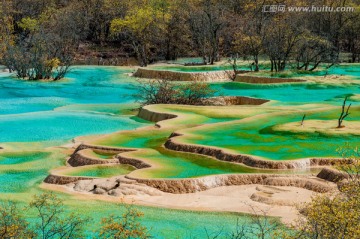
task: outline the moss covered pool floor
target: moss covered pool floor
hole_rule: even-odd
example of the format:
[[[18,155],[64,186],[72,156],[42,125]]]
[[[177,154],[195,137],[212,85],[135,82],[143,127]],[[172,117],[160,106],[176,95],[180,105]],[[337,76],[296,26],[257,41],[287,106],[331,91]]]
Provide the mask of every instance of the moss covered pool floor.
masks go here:
[[[150,178],[190,178],[216,174],[259,173],[310,174],[316,173],[310,169],[275,171],[248,167],[244,165],[219,161],[209,157],[170,150],[163,146],[171,134],[175,132],[182,135],[174,138],[180,142],[192,145],[200,145],[228,150],[236,154],[247,154],[266,160],[280,161],[316,157],[338,157],[336,149],[347,143],[354,147],[360,145],[359,136],[351,133],[327,134],[316,130],[284,130],[283,126],[300,124],[301,118],[306,114],[304,129],[308,123],[316,121],[335,122],[338,116],[343,98],[350,95],[349,102],[353,103],[351,114],[343,124],[360,128],[360,109],[358,105],[360,92],[359,83],[345,84],[328,84],[321,82],[275,85],[255,85],[232,82],[224,83],[212,83],[211,87],[226,95],[238,95],[269,99],[269,103],[258,106],[238,106],[208,107],[173,105],[158,105],[148,106],[151,111],[159,113],[168,113],[178,115],[174,119],[158,122],[159,128],[154,123],[138,118],[134,110],[138,105],[133,95],[136,91],[133,78],[127,75],[134,69],[128,68],[84,66],[75,68],[63,81],[52,84],[41,82],[26,82],[17,80],[8,74],[0,74],[1,95],[0,122],[0,146],[4,148],[0,153],[0,201],[15,201],[25,205],[31,200],[31,196],[45,191],[39,186],[51,170],[65,166],[67,157],[73,153],[72,140],[103,146],[138,149],[126,155],[152,163],[153,167],[146,170],[136,170],[129,166],[118,166],[114,167],[100,166],[72,169],[66,173],[71,176],[108,177],[127,174],[135,177]],[[217,231],[220,225],[224,225],[229,230],[236,226],[236,218],[247,218],[241,214],[194,212],[146,207],[138,207],[145,213],[144,224],[151,228],[155,238],[186,238],[190,235],[204,236],[204,226]],[[115,203],[92,200],[79,200],[73,195],[58,193],[63,199],[69,211],[77,211],[97,220],[114,212],[118,208]],[[357,71],[345,66],[333,71],[335,75],[348,75],[353,80],[359,77]],[[95,151],[92,157],[106,160],[114,156]]]

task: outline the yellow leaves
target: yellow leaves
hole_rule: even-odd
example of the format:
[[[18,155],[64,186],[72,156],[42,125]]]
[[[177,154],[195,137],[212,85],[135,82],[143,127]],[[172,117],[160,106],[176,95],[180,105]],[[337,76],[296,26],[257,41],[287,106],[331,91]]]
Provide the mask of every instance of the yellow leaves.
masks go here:
[[[7,204],[2,204],[0,207],[0,232],[1,238],[24,238],[29,237],[30,234],[27,230],[27,223],[22,217],[19,212],[19,210],[16,206],[15,204],[9,203]]]
[[[123,18],[117,18],[112,20],[111,23],[110,30],[113,34],[117,34],[122,31],[126,29],[133,33],[137,35],[144,34],[150,26],[153,26],[161,28],[164,23],[170,19],[170,15],[168,12],[168,6],[164,0],[158,0],[156,1],[146,1],[140,6],[135,7],[129,9],[128,14]]]
[[[13,18],[10,13],[11,12],[10,10],[11,2],[5,3],[7,2],[2,1],[1,3],[0,1],[0,57],[3,57],[2,56],[7,49],[7,45],[13,45],[13,38],[14,40],[13,32],[14,28],[13,23]]]
[[[60,66],[61,62],[58,58],[55,58],[45,61],[45,66],[51,68],[55,68],[59,66]]]
[[[126,29],[136,34],[141,34],[145,31],[149,24],[151,24],[154,20],[152,12],[152,10],[148,7],[144,8],[142,8],[135,10],[130,11],[129,15],[128,15],[123,19],[118,18],[111,21],[110,31],[114,34],[116,34]]]
[[[39,28],[39,24],[38,20],[30,18],[31,17],[24,17],[26,18],[22,18],[20,22],[18,22],[18,26],[23,29],[26,30],[33,32],[34,31],[38,29]]]
[[[50,6],[51,7],[47,7],[41,14],[39,14],[37,18],[26,17],[22,18],[18,23],[17,21],[18,26],[24,30],[30,31],[31,32],[35,32],[40,29],[40,27],[44,26],[44,25],[49,23],[51,18],[54,16],[55,16],[56,10],[55,8]]]
[[[327,198],[321,197],[315,198],[309,206],[306,211],[306,217],[311,230],[314,230],[314,225],[316,225],[317,230],[321,232],[323,238],[332,238],[337,235],[340,239],[342,236],[349,237],[351,234],[355,238],[359,238],[360,234],[355,234],[358,233],[360,209],[358,200],[354,199],[356,196],[349,198],[342,195],[337,195],[333,198]]]
[[[300,228],[303,232],[303,237],[292,237],[295,238],[311,238],[315,235],[319,238],[329,239],[336,238],[360,238],[360,181],[358,176],[354,176],[348,180],[340,183],[338,189],[340,190],[329,195],[321,195],[314,198],[304,209],[304,213],[306,220],[300,224]],[[338,150],[338,152],[344,157],[353,159],[353,162],[350,166],[352,171],[348,174],[353,174],[358,175],[360,169],[353,166],[360,162],[358,151],[355,149],[356,156],[352,156],[351,152],[349,153],[350,149],[345,147]]]
[[[121,1],[115,0],[104,0],[103,7],[105,10],[105,12],[111,12],[112,10],[115,11],[116,9],[120,9],[122,7],[123,3]]]
[[[125,212],[120,216],[111,215],[111,216],[107,218],[103,218],[101,221],[102,226],[99,233],[99,238],[110,238],[119,239],[136,238],[141,239],[150,238],[147,228],[141,225],[140,221],[139,221],[142,216],[143,218],[143,213],[129,205],[125,205]]]

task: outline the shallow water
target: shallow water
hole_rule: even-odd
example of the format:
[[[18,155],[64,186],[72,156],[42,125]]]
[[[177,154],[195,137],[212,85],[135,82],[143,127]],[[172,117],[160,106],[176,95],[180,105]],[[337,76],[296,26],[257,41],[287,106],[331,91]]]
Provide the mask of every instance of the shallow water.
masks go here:
[[[0,165],[11,165],[15,164],[26,163],[38,160],[40,160],[47,157],[51,153],[47,152],[27,152],[23,153],[4,153],[0,154]]]
[[[285,160],[306,158],[319,157],[340,157],[336,150],[348,143],[350,147],[354,148],[360,145],[360,137],[357,135],[325,135],[317,132],[311,133],[293,133],[277,132],[272,130],[272,126],[292,122],[300,122],[302,115],[301,113],[289,113],[278,116],[270,116],[249,122],[244,122],[234,123],[230,125],[222,126],[220,132],[217,127],[205,128],[200,130],[196,130],[194,136],[186,137],[186,142],[211,146],[216,146],[235,150],[240,153],[254,155],[274,160]],[[314,119],[325,120],[333,120],[338,114],[339,110],[333,110],[326,112],[308,114],[306,120]],[[351,116],[351,120],[360,120],[359,106]],[[334,120],[334,128],[337,126]]]
[[[206,237],[205,228],[210,231],[214,232],[223,228],[225,238],[225,233],[235,230],[237,219],[246,220],[247,217],[236,213],[223,213],[197,212],[176,210],[137,206],[135,207],[144,213],[144,217],[141,221],[150,231],[154,238],[162,239],[173,238],[187,238],[191,235],[200,238]],[[16,167],[19,170],[0,170],[0,203],[9,200],[18,202],[21,208],[27,206],[29,202],[34,194],[39,194],[43,192],[38,186],[48,174],[48,169],[59,167],[59,160],[66,157],[65,155],[53,153],[28,152],[24,153],[19,152],[15,154],[9,153],[0,153],[0,160],[6,160],[12,162],[15,160],[19,162]],[[88,238],[94,238],[95,235],[94,231],[99,223],[101,219],[113,214],[121,215],[124,211],[122,206],[110,202],[95,200],[79,200],[79,198],[67,194],[57,193],[58,196],[62,198],[66,207],[69,212],[77,212],[84,216],[90,217],[93,221],[87,227]],[[113,176],[113,171],[108,175],[103,174],[108,172],[101,170],[82,170],[80,167],[73,172],[73,176]],[[26,210],[26,216],[33,220],[34,211]]]
[[[131,72],[130,68],[82,66],[73,68],[65,80],[58,82],[27,82],[14,79],[7,73],[0,73],[0,143],[17,142],[39,143],[44,147],[59,146],[78,136],[114,132],[119,130],[134,129],[154,124],[134,117],[132,109],[137,108],[132,95],[137,91],[133,84],[134,79],[124,74]],[[202,138],[194,138],[193,142],[230,148],[237,151],[278,160],[317,156],[335,156],[336,147],[346,141],[356,145],[360,143],[357,137],[330,138],[319,135],[280,135],[270,131],[274,124],[299,121],[300,114],[280,117],[270,117],[262,121],[238,124],[197,133],[207,135]],[[162,170],[150,170],[147,176],[171,178],[196,177],[210,174],[235,173],[252,173],[261,171],[237,165],[213,160],[206,157],[178,153],[160,148],[171,132],[154,132],[140,135],[135,133],[118,138],[114,137],[106,142],[110,145],[126,147],[148,148],[147,157],[165,166]],[[0,200],[12,199],[27,202],[32,194],[40,192],[39,185],[48,174],[50,170],[64,165],[66,156],[59,152],[23,152],[20,147],[17,152],[7,151],[0,154]],[[345,95],[360,94],[360,85],[347,85],[343,87],[314,84],[293,84],[270,86],[251,85],[240,83],[215,83],[211,85],[225,95],[240,95],[275,100],[277,105],[296,106],[308,103],[324,103],[332,105],[340,105]],[[153,228],[152,232],[158,238],[190,237],[189,233],[204,236],[204,226],[216,231],[219,225],[225,225],[226,229],[233,228],[239,215],[226,213],[206,213],[188,212],[156,208],[140,207],[145,213],[144,224]],[[102,217],[113,213],[115,205],[111,203],[90,201],[82,202],[70,196],[64,196],[70,210],[77,210],[98,220]],[[130,172],[130,169],[118,169],[110,170],[96,167],[96,169],[81,170],[69,173],[78,176],[93,176],[106,177]],[[219,115],[215,117],[204,113],[186,124],[208,124],[237,119]],[[335,119],[340,112],[336,111],[314,113],[307,117],[315,119]],[[332,69],[335,74],[359,75],[358,68],[346,66]],[[348,120],[360,120],[360,116],[357,110],[350,115]],[[199,114],[193,110],[179,109],[179,113],[186,112],[195,116]],[[210,70],[199,67],[197,71]],[[100,159],[108,156],[99,154]]]
[[[75,137],[84,135],[108,133],[119,130],[132,129],[146,125],[146,122],[139,120],[127,115],[120,115],[120,107],[110,104],[117,103],[124,103],[135,102],[132,95],[136,90],[129,78],[125,73],[130,73],[130,69],[110,67],[74,67],[70,72],[65,79],[58,82],[29,82],[12,78],[9,74],[4,74],[0,79],[0,142],[59,141],[67,141]],[[107,104],[104,108],[113,110],[101,110],[101,106],[89,108],[95,104]],[[137,107],[133,104],[133,108]]]
[[[346,95],[356,94],[360,94],[360,85],[332,86],[333,85],[305,84],[263,85],[255,85],[243,83],[218,83],[211,86],[222,94],[235,96],[238,95],[280,101],[281,104],[295,104],[318,103],[329,103],[340,104],[342,103],[341,98],[343,99]]]
[[[136,169],[134,167],[127,165],[112,165],[110,166],[101,166],[79,167],[69,170],[64,174],[66,175],[73,176],[90,177],[107,178],[121,175],[125,175]]]
[[[324,75],[349,76],[354,77],[354,79],[360,79],[360,64],[345,64],[341,65],[335,65],[329,68],[324,65],[319,67],[314,71],[310,72],[306,71],[298,71],[294,70],[289,67],[287,71],[278,73],[274,73],[269,76],[272,77],[287,77],[300,78],[304,76],[326,76]],[[176,64],[174,65],[156,66],[151,68],[161,70],[167,70],[181,72],[204,72],[209,71],[232,70],[233,66],[227,63],[223,63],[219,65],[191,66],[184,66],[180,64],[192,62],[202,62],[201,58],[184,58],[174,62],[169,62]],[[251,70],[250,63],[240,62],[238,66],[237,65],[237,70],[244,70],[249,71]],[[266,63],[260,63],[259,68],[262,70],[270,71],[270,66]]]

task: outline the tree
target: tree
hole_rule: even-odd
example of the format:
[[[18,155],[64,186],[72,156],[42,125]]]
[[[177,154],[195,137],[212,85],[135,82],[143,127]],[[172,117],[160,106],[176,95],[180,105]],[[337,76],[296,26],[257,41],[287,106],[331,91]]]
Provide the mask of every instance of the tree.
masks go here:
[[[144,239],[151,238],[148,229],[139,222],[140,218],[144,216],[143,213],[134,208],[130,205],[125,205],[125,211],[122,216],[118,216],[112,215],[106,218],[103,218],[101,224],[102,226],[99,232],[99,238],[129,239],[131,238],[138,239]]]
[[[316,69],[321,63],[326,62],[333,64],[336,62],[337,58],[336,50],[330,41],[323,37],[318,36],[318,35],[307,32],[302,35],[299,43],[295,46],[296,50],[295,57],[297,64],[297,69],[300,70],[312,71]]]
[[[359,10],[360,6],[353,2],[348,4],[347,5],[355,7],[355,11],[351,13],[347,13],[352,17],[344,24],[344,26],[341,31],[341,36],[342,40],[341,41],[342,49],[347,51],[351,53],[351,55],[350,62],[355,63],[353,62],[360,61],[360,17]]]
[[[230,60],[229,58],[227,63],[231,66],[232,70],[233,71],[225,71],[228,76],[228,77],[231,81],[235,81],[236,77],[236,76],[238,72],[237,60],[236,57],[233,56]]]
[[[302,239],[321,238],[326,239],[349,238],[360,238],[360,180],[359,175],[360,155],[358,149],[349,151],[349,146],[338,150],[345,157],[352,160],[352,164],[339,166],[340,169],[348,173],[349,177],[347,180],[338,183],[338,191],[334,192],[330,195],[320,195],[313,198],[312,201],[301,210],[304,217],[298,221],[294,228],[295,230],[290,233],[283,234],[283,238],[291,239],[293,238]]]
[[[164,23],[163,36],[159,38],[159,49],[163,56],[167,60],[174,60],[180,56],[187,55],[191,50],[191,41],[189,25],[187,23],[189,16],[189,6],[186,0],[173,0],[169,2],[168,12],[167,14],[168,18]]]
[[[266,53],[270,59],[271,65],[271,71],[276,71],[276,72],[285,70],[288,61],[290,57],[293,52],[294,48],[299,41],[303,30],[299,27],[295,20],[289,16],[285,15],[277,15],[270,20],[269,20],[264,28],[266,31],[264,34],[263,46]]]
[[[224,18],[224,14],[225,8],[221,1],[215,0],[201,0],[195,1],[190,16],[189,23],[194,43],[198,52],[203,59],[204,63],[215,64],[213,63],[220,60],[219,52],[220,36],[221,29],[222,30],[226,23]]]
[[[141,1],[136,1],[128,2],[128,10],[126,16],[122,18],[116,18],[112,20],[110,30],[114,37],[125,36],[129,40],[139,62],[140,66],[146,66],[150,63],[152,56],[152,52],[155,40],[159,36],[159,32],[163,32],[165,26],[164,23],[168,21],[169,17],[168,10],[169,4],[164,0],[153,0]]]
[[[29,230],[28,223],[20,213],[18,208],[16,204],[8,202],[9,203],[3,203],[0,207],[0,238],[2,239],[15,238],[32,238],[34,237],[33,233]]]
[[[136,87],[139,91],[134,95],[140,101],[141,105],[158,104],[175,104],[198,105],[206,105],[207,103],[206,99],[207,99],[213,96],[215,92],[209,85],[204,82],[197,81],[189,82],[191,83],[176,84],[167,80],[150,80],[148,81],[138,81]]]
[[[198,81],[194,81],[186,84],[181,84],[177,87],[175,88],[177,92],[175,96],[175,100],[176,104],[197,105],[205,105],[207,104],[206,100],[209,98],[214,96],[215,90],[214,90],[205,82]]]
[[[279,232],[284,235],[287,235],[288,231],[280,222],[280,221],[267,215],[269,214],[265,211],[257,209],[249,205],[252,211],[252,215],[248,215],[248,219],[237,219],[236,225],[235,229],[230,231],[226,231],[222,228],[216,231],[210,232],[205,227],[206,238],[211,239],[221,238],[236,239],[251,239],[255,238],[260,239],[274,238],[278,238]]]
[[[241,55],[245,57],[250,56],[253,60],[254,71],[259,71],[259,57],[264,51],[263,43],[264,39],[264,35],[265,31],[264,26],[266,22],[271,16],[267,15],[263,10],[264,6],[266,6],[268,2],[261,0],[250,0],[245,3],[243,10],[235,14],[237,21],[236,28],[231,32],[235,36],[232,43],[233,45],[233,51],[237,52]]]
[[[342,110],[338,120],[338,124],[337,128],[341,128],[345,126],[342,125],[343,120],[350,114],[349,111],[351,106],[351,102],[349,105],[346,111],[345,110],[346,102],[348,97],[346,96],[343,103],[342,108]]]
[[[59,12],[54,8],[49,7],[35,18],[29,17],[24,17],[17,23],[17,27],[21,33],[17,34],[12,41],[6,41],[6,50],[3,56],[3,63],[20,78],[32,80],[58,80],[64,77],[68,71],[71,64],[74,50],[79,41],[78,36],[79,32],[74,32],[76,28],[67,27],[75,24],[71,22],[58,21],[59,17],[64,17],[66,12]],[[74,19],[74,14],[65,19]],[[60,25],[60,22],[65,23]]]
[[[12,34],[14,30],[13,19],[12,15],[11,14],[14,10],[13,8],[12,1],[1,1],[0,4],[0,59],[2,58],[7,49],[7,45],[13,43],[13,39]]]
[[[84,232],[83,230],[84,225],[90,221],[88,218],[82,218],[78,215],[74,213],[66,214],[64,205],[61,199],[51,192],[47,192],[40,195],[35,195],[33,199],[29,205],[30,209],[35,209],[36,214],[40,221],[37,223],[33,229],[36,234],[43,239],[62,238],[78,238],[82,237]]]
[[[148,82],[142,81],[139,80],[137,85],[136,86],[137,90],[138,88],[138,93],[137,93],[133,96],[142,104],[140,105],[159,104],[169,104],[173,103],[173,99],[176,94],[175,86],[172,82],[165,80],[149,80]]]
[[[304,114],[301,121],[301,125],[303,128],[304,125],[304,121],[306,117],[306,114]]]

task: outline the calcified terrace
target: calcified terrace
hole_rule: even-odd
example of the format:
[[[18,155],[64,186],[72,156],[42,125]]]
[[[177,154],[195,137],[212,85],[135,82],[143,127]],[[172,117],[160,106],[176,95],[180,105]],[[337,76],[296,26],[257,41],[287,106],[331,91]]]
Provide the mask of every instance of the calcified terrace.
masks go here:
[[[278,216],[289,222],[296,218],[296,210],[292,203],[302,203],[310,199],[313,193],[328,192],[337,187],[333,182],[345,176],[329,168],[339,157],[335,150],[348,142],[352,147],[358,145],[359,95],[359,66],[335,66],[328,75],[321,71],[306,75],[286,72],[272,77],[268,72],[247,73],[237,82],[210,80],[209,85],[223,97],[213,99],[214,106],[156,105],[145,106],[140,112],[133,111],[138,106],[133,95],[136,91],[135,78],[130,76],[134,69],[126,67],[108,67],[80,66],[74,68],[65,79],[55,83],[43,82],[29,82],[16,80],[7,72],[0,72],[2,88],[0,127],[1,132],[0,175],[0,199],[27,205],[32,196],[50,189],[63,198],[69,210],[76,210],[97,220],[104,216],[114,213],[114,206],[122,200],[151,207],[139,206],[145,214],[145,224],[151,228],[156,223],[155,234],[165,236],[159,238],[172,238],[183,228],[196,227],[200,235],[204,226],[211,226],[214,230],[220,222],[232,226],[240,215],[225,212],[250,212],[248,204],[268,210],[270,216]],[[219,66],[189,67],[160,65],[149,68],[154,70],[181,72],[210,72],[223,69]],[[353,103],[351,114],[344,123],[345,128],[335,129],[340,107],[345,95],[349,96],[349,102]],[[158,220],[170,222],[176,218],[176,223],[159,225]],[[303,114],[307,115],[304,127],[299,127]],[[202,74],[212,78],[220,76],[216,74]],[[302,80],[287,82],[288,78]],[[175,211],[171,209],[185,209],[190,211]],[[247,79],[258,82],[246,83]]]
[[[340,144],[346,142],[358,143],[357,133],[349,129],[332,130],[336,122],[330,119],[337,113],[339,107],[323,104],[313,104],[298,106],[279,106],[272,102],[262,102],[257,105],[239,105],[216,107],[211,106],[153,105],[142,108],[137,116],[146,120],[155,121],[155,125],[131,131],[124,131],[86,140],[78,139],[82,142],[68,160],[69,167],[54,170],[44,182],[56,184],[66,184],[96,178],[89,176],[92,168],[102,165],[105,177],[113,177],[122,174],[127,178],[169,193],[191,193],[221,186],[255,184],[282,186],[294,186],[320,192],[326,192],[334,188],[326,182],[314,176],[321,171],[322,167],[332,165],[340,161],[347,164],[346,160],[337,159],[327,144]],[[305,113],[319,117],[321,127],[317,128],[314,120],[307,122],[304,127],[300,127],[299,115]],[[320,136],[327,140],[323,147],[314,145],[313,139],[318,140]],[[110,173],[108,168],[116,167],[125,166]],[[332,177],[320,173],[322,178]],[[356,112],[353,117],[357,119],[360,115]],[[348,125],[354,125],[357,121],[351,121]],[[79,173],[76,177],[74,171]],[[299,150],[300,145],[303,149]]]

